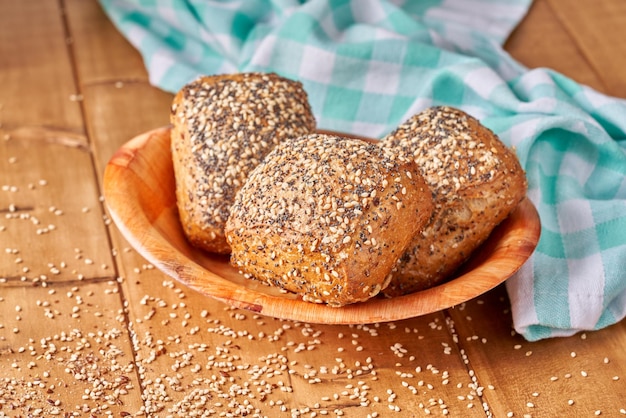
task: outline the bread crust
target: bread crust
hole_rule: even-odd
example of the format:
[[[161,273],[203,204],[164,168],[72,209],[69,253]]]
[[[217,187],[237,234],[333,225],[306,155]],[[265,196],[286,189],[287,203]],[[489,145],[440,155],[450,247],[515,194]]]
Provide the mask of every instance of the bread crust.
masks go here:
[[[191,244],[211,252],[226,254],[230,252],[224,233],[224,228],[235,194],[244,183],[248,175],[274,146],[287,138],[300,136],[315,131],[315,120],[302,84],[273,74],[251,73],[233,74],[201,77],[182,88],[173,99],[170,120],[172,124],[171,145],[176,181],[176,194],[180,218],[184,232]]]
[[[411,241],[430,217],[432,210],[431,194],[413,161],[397,158],[376,145],[359,140],[321,134],[313,134],[278,145],[252,173],[236,197],[226,228],[226,236],[232,249],[231,262],[248,276],[302,295],[304,300],[338,306],[370,299],[387,286],[391,272]]]
[[[514,152],[503,144],[495,134],[476,119],[461,110],[448,107],[432,107],[412,117],[381,141],[381,146],[413,159],[420,168],[427,183],[433,192],[434,207],[433,216],[422,232],[415,236],[409,248],[402,257],[389,285],[384,291],[387,296],[397,296],[428,288],[440,283],[448,278],[465,262],[475,249],[487,239],[492,230],[512,212],[526,194],[527,184],[525,174]]]

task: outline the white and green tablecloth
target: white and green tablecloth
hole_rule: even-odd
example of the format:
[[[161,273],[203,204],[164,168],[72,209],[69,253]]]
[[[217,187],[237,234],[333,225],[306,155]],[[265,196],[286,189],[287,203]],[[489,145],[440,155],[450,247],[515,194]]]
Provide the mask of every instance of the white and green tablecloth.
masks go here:
[[[516,276],[507,281],[515,329],[530,341],[602,328],[621,320],[626,314],[626,101],[604,95],[549,69],[528,70],[514,60],[501,48],[504,41],[528,10],[531,0],[315,0],[307,1],[285,0],[100,0],[113,23],[141,53],[153,84],[172,93],[199,75],[251,71],[271,71],[301,81],[307,91],[320,128],[380,138],[410,116],[431,105],[449,105],[463,109],[478,118],[515,149],[529,179],[529,196],[539,211],[542,223],[541,239],[534,255]]]

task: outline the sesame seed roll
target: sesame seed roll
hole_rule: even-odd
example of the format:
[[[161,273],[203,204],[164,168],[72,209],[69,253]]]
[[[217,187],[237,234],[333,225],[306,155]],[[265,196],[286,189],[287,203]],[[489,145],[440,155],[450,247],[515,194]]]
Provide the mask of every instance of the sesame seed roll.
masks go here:
[[[321,134],[312,134],[280,143],[252,173],[237,195],[226,226],[226,236],[232,249],[231,262],[247,276],[302,295],[304,300],[336,306],[367,300],[380,292],[390,282],[390,274],[410,242],[430,217],[432,209],[431,193],[413,161],[399,157],[365,141]]]
[[[526,178],[517,158],[512,150],[506,147],[493,132],[484,126],[475,118],[460,110],[449,107],[432,107],[412,117],[381,141],[381,146],[415,161],[433,193],[434,207],[433,217],[421,233],[415,236],[408,250],[402,257],[399,265],[385,293],[391,296],[404,294],[431,287],[451,276],[480,244],[484,242],[494,228],[510,214],[526,194]]]
[[[172,150],[176,182],[176,194],[181,222],[186,236],[193,245],[211,252],[229,253],[230,249],[224,236],[224,228],[235,195],[250,173],[273,147],[288,138],[300,136],[315,131],[315,120],[301,83],[284,78],[275,74],[245,73],[239,74],[202,77],[190,83],[180,90],[174,99],[171,110],[172,136]]]

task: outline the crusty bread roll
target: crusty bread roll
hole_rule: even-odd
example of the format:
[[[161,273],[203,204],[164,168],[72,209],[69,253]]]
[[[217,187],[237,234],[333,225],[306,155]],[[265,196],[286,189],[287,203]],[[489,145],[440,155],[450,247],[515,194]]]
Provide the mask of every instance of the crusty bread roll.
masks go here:
[[[226,225],[226,235],[232,251],[231,260],[245,275],[302,295],[304,300],[336,306],[367,300],[380,292],[389,282],[391,272],[410,242],[430,217],[432,210],[431,193],[414,162],[396,156],[375,145],[359,140],[321,134],[314,134],[280,143],[252,173],[237,195]]]
[[[401,258],[398,268],[384,294],[390,296],[402,295],[434,286],[449,277],[489,235],[494,228],[511,213],[525,195],[527,185],[525,175],[514,153],[503,144],[496,135],[474,118],[460,110],[448,107],[433,107],[412,117],[382,140],[380,145],[385,148],[413,158],[433,192],[435,207],[432,218],[422,232],[415,236],[408,250]]]
[[[201,77],[182,88],[174,98],[171,113],[172,132],[171,143],[176,181],[176,194],[180,217],[184,232],[191,243],[210,252],[229,253],[230,249],[224,236],[224,227],[236,193],[245,181],[249,173],[275,145],[287,138],[300,136],[315,131],[315,120],[301,83],[283,78],[275,74],[246,73],[240,74]]]

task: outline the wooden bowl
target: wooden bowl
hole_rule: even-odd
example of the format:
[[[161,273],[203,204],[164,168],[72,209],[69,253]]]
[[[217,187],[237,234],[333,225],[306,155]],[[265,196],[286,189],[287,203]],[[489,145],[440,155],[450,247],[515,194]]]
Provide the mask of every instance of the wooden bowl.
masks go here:
[[[129,243],[151,263],[171,277],[202,294],[243,309],[274,317],[316,323],[356,324],[392,321],[423,315],[451,307],[473,298],[495,287],[516,272],[532,253],[538,242],[540,231],[539,217],[531,202],[525,199],[506,221],[497,227],[484,245],[477,249],[471,259],[457,277],[435,287],[408,295],[394,298],[377,298],[339,308],[302,301],[300,297],[243,277],[229,262],[228,257],[206,253],[191,246],[184,237],[178,216],[175,195],[175,182],[170,149],[170,128],[165,127],[139,135],[120,148],[108,163],[104,175],[104,195],[112,218]]]

